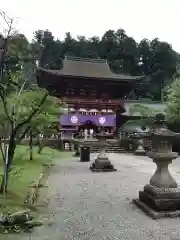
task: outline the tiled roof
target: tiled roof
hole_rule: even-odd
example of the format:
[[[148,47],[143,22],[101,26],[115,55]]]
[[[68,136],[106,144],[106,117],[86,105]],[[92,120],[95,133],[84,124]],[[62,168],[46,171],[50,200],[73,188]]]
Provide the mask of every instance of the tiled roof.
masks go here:
[[[88,59],[73,57],[68,57],[66,56],[63,62],[63,66],[62,69],[56,70],[50,70],[40,69],[50,74],[62,76],[66,76],[81,77],[104,79],[125,80],[129,81],[136,80],[140,80],[145,78],[145,76],[133,76],[120,74],[116,74],[112,72],[106,60],[102,59]]]

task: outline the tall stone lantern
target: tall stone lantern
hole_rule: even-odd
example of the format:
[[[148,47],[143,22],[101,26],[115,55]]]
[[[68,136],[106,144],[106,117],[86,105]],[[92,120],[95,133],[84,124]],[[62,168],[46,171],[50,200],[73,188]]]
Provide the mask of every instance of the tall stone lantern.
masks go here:
[[[154,174],[150,180],[149,184],[144,186],[144,190],[139,192],[139,198],[132,201],[146,213],[154,219],[165,217],[169,217],[180,216],[180,190],[177,185],[176,181],[171,175],[167,166],[172,163],[172,160],[177,158],[178,154],[172,151],[172,142],[173,138],[179,135],[167,129],[165,124],[164,117],[157,115],[154,124],[154,126],[149,133],[147,137],[151,142],[152,145],[151,150],[146,154],[149,158],[153,159],[153,162],[158,166]]]
[[[91,171],[96,172],[110,172],[117,171],[117,168],[116,170],[106,154],[106,148],[107,146],[112,144],[107,141],[108,139],[112,139],[112,134],[107,134],[104,132],[99,133],[101,134],[96,134],[96,139],[98,139],[98,142],[94,144],[100,148],[100,152],[94,162],[91,164],[90,169]]]

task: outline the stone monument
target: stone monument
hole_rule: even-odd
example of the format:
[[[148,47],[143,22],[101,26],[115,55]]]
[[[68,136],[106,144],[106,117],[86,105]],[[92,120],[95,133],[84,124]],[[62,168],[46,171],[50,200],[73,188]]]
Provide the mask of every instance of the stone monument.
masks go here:
[[[150,146],[149,141],[147,138],[147,136],[148,136],[146,132],[142,133],[139,133],[134,136],[134,147],[135,145],[134,154],[137,155],[146,155],[146,152],[150,150]]]
[[[178,154],[172,151],[172,140],[177,134],[167,129],[164,119],[160,113],[156,118],[154,123],[154,127],[150,130],[148,138],[151,140],[152,147],[151,151],[147,153],[148,157],[153,159],[153,162],[158,166],[154,174],[150,180],[150,183],[144,186],[144,190],[139,192],[139,199],[133,200],[133,204],[134,203],[143,211],[154,219],[157,219],[163,217],[173,217],[180,216],[180,191],[175,180],[171,175],[167,166],[172,163],[172,160],[177,158]]]
[[[111,143],[108,143],[107,139],[111,139],[112,138],[112,134],[101,132],[100,134],[96,134],[96,139],[100,140],[96,143],[94,144],[100,148],[100,152],[95,160],[90,167],[90,170],[94,172],[108,172],[117,171],[114,167],[111,162],[108,158],[105,151],[107,146]]]

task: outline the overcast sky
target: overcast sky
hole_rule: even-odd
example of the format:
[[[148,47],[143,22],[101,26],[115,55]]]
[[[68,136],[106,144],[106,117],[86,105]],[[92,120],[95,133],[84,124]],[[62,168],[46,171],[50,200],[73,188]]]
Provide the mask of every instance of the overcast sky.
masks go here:
[[[136,41],[140,41],[143,38],[151,39],[157,37],[161,40],[169,42],[176,51],[180,52],[180,28],[179,24],[180,16],[180,0],[46,0],[48,1],[42,0],[0,0],[0,9],[2,9],[10,15],[16,17],[16,22],[15,26],[18,30],[26,35],[31,40],[35,30],[42,29],[47,29],[51,31],[55,37],[62,39],[66,32],[70,31],[74,37],[77,35],[85,35],[86,37],[90,37],[94,35],[101,37],[106,30],[111,29],[117,30],[119,28],[123,28],[129,36],[134,37]],[[0,21],[0,29],[2,25]]]

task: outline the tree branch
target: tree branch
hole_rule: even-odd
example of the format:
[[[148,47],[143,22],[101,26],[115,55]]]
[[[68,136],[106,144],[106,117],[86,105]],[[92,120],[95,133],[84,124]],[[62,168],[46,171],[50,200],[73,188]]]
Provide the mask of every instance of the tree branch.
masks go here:
[[[12,116],[13,126],[14,124],[13,128],[15,128],[16,122],[18,118],[18,115],[16,110],[17,108],[18,103],[19,105],[19,100],[16,105],[15,103],[12,108]],[[26,83],[26,78],[23,83],[20,88],[19,90],[18,88],[18,91],[16,91],[17,98],[18,100],[21,94],[24,89],[24,87]]]
[[[4,77],[5,69],[9,77],[9,71],[6,66],[7,51],[8,39],[9,41],[10,35],[12,30],[13,18],[9,18],[5,13],[6,12],[0,11],[0,17],[2,17],[8,27],[7,34],[7,35],[3,37],[3,43],[1,47],[0,65],[0,80],[1,84],[5,84]],[[2,100],[4,109],[7,116],[7,117],[12,125],[13,121],[8,112],[6,98],[5,91],[5,87],[1,85],[0,88],[0,97]]]
[[[18,141],[18,143],[24,138],[26,134],[30,131],[31,127],[32,126],[28,126],[21,136],[20,137]]]
[[[28,124],[36,113],[38,113],[39,109],[44,103],[48,96],[48,92],[47,91],[41,101],[34,110],[35,111],[32,111],[30,115],[24,120],[18,124],[15,128],[13,132],[14,137],[18,131],[23,125]]]
[[[10,117],[7,107],[7,103],[6,98],[4,92],[5,92],[4,88],[0,83],[0,97],[2,101],[5,113],[11,124],[13,123],[13,119]]]

